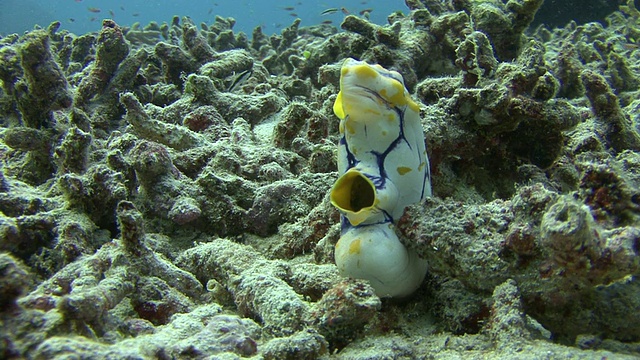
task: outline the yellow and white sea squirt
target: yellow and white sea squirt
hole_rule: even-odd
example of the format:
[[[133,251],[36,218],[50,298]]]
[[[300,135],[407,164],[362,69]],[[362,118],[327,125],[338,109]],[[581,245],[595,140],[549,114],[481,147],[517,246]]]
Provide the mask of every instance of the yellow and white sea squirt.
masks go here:
[[[377,295],[383,297],[400,297],[409,295],[418,288],[426,273],[427,263],[400,242],[395,232],[395,223],[403,214],[405,207],[431,195],[429,164],[419,112],[419,106],[411,98],[399,73],[350,58],[345,60],[341,68],[340,91],[333,107],[334,112],[340,119],[340,138],[338,152],[338,165],[339,177],[332,189],[330,196],[332,204],[340,211],[342,220],[342,233],[335,249],[335,261],[341,275],[368,280],[375,290]]]

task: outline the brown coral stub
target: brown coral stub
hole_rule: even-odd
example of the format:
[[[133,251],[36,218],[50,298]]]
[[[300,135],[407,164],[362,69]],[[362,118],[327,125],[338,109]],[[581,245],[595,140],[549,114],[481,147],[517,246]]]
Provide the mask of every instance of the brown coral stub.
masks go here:
[[[136,285],[136,294],[132,296],[131,300],[133,309],[141,319],[149,320],[155,326],[167,324],[172,316],[177,313],[185,313],[190,311],[193,304],[188,298],[175,294],[165,282],[155,277],[141,278]]]
[[[639,256],[640,250],[640,230],[636,227],[626,227],[616,231],[610,235],[603,246],[599,255],[594,262],[592,271],[591,278],[594,283],[598,283],[609,284],[632,273],[637,273],[640,268],[640,260]]]
[[[560,198],[559,201],[552,205],[542,218],[541,228],[542,246],[552,252],[557,260],[564,265],[582,268],[588,260],[586,256],[598,246],[599,240],[594,227],[594,221],[588,209],[583,205],[577,204],[566,198]]]
[[[336,284],[333,288],[326,292],[317,304],[311,315],[311,322],[318,327],[319,331],[329,342],[334,349],[340,349],[369,323],[381,307],[381,302],[371,287],[365,280],[349,279]]]
[[[90,73],[87,77],[83,78],[78,87],[77,91],[77,95],[74,100],[75,104],[81,107],[85,107],[88,101],[105,90],[109,82],[112,78],[121,62],[126,58],[129,52],[129,48],[122,33],[122,29],[111,19],[104,19],[102,28],[96,42],[96,58]]]
[[[495,59],[492,46],[484,33],[476,31],[467,36],[464,41],[460,44],[456,50],[456,58],[455,63],[464,73],[463,77],[465,85],[471,87],[475,86],[480,77],[492,76],[498,65],[498,61]]]
[[[52,116],[51,111],[68,108],[72,102],[72,97],[68,89],[68,83],[62,71],[56,62],[50,48],[50,37],[44,30],[38,30],[25,35],[24,44],[18,48],[26,84],[19,82],[15,93],[17,105],[22,115],[22,121],[28,127],[39,129],[39,128],[52,126]]]
[[[296,359],[311,359],[320,357],[328,352],[328,345],[324,337],[315,330],[311,328],[307,328],[290,336],[277,338],[270,341],[262,346],[261,350],[265,360]]]
[[[139,256],[148,251],[144,244],[144,225],[142,215],[130,201],[120,201],[116,210],[121,235],[120,237],[125,248],[130,253],[134,255]]]
[[[22,262],[5,253],[0,253],[0,309],[4,309],[2,311],[10,310],[17,298],[26,292],[32,284],[28,271]]]
[[[228,126],[216,109],[212,106],[203,106],[196,109],[185,116],[182,123],[192,131],[197,132],[202,132],[206,131],[212,134],[217,139],[222,137],[229,136],[229,130]]]
[[[301,135],[302,129],[306,129],[308,126],[308,122],[314,115],[313,111],[306,106],[300,103],[291,103],[285,110],[280,121],[276,126],[274,133],[274,143],[277,147],[281,147],[287,149],[291,149],[294,138]]]
[[[585,84],[586,94],[591,104],[592,109],[603,127],[604,127],[605,137],[607,141],[613,149],[619,152],[628,149],[636,151],[640,151],[640,135],[637,130],[633,127],[622,111],[618,99],[609,86],[604,77],[590,70],[586,70],[581,73],[582,82]]]
[[[513,251],[522,258],[524,258],[532,256],[536,250],[536,245],[535,240],[536,238],[534,230],[529,224],[524,225],[514,226],[508,233],[505,238],[505,247]]]
[[[531,336],[526,326],[520,295],[516,282],[510,279],[494,289],[492,297],[493,302],[491,310],[491,315],[488,320],[485,330],[496,344],[500,348],[516,349],[522,346]]]
[[[589,205],[594,216],[597,220],[606,223],[625,223],[629,218],[634,216],[630,214],[638,211],[638,205],[634,203],[633,204],[631,190],[624,179],[612,168],[607,166],[588,166],[584,171],[579,185],[581,193],[585,200],[585,203]]]

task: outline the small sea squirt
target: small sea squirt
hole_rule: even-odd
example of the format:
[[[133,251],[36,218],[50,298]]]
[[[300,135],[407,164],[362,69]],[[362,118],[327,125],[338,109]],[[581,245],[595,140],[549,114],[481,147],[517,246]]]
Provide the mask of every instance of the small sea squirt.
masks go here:
[[[340,138],[338,152],[338,165],[339,177],[332,189],[330,196],[332,204],[340,211],[342,219],[342,233],[335,250],[335,261],[341,275],[368,280],[380,297],[400,297],[409,295],[418,288],[426,273],[426,261],[418,257],[414,250],[408,249],[400,242],[395,230],[395,224],[403,214],[405,207],[431,195],[430,173],[423,131],[419,114],[419,106],[411,98],[399,73],[350,58],[345,60],[341,68],[340,91],[334,105],[334,112],[340,119]]]

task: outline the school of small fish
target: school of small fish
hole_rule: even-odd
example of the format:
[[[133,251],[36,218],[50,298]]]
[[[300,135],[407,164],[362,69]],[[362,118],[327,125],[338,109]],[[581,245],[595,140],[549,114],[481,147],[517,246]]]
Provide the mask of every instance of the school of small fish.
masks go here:
[[[341,12],[345,16],[352,14],[353,13],[343,6],[341,7],[333,7],[327,8],[320,13],[321,16],[327,16]],[[303,5],[302,1],[298,1],[295,5],[279,7],[291,16],[296,18],[300,15],[295,11],[297,6]],[[370,14],[373,10],[373,8],[365,8],[357,12],[359,15],[368,20],[370,19]],[[102,12],[102,9],[97,7],[87,7],[88,13],[98,14]],[[333,24],[333,20],[328,19],[321,21],[321,24],[328,25]],[[116,16],[115,11],[109,8],[108,13],[113,20]],[[90,22],[96,21],[98,19],[95,15],[88,18]],[[210,8],[206,14],[210,15],[214,12],[214,8]],[[137,17],[141,14],[136,12],[129,14],[133,17]],[[367,5],[369,0],[364,0],[359,3],[362,5]],[[69,18],[67,22],[72,23],[77,20],[74,18]],[[121,12],[126,12],[124,6],[120,6],[119,8]],[[218,6],[218,2],[213,2],[213,7]],[[84,0],[73,0],[77,3],[80,3]]]
[[[89,13],[96,14],[102,13],[102,9],[98,7],[90,6],[86,8]],[[116,12],[112,9],[108,9],[107,11],[111,19],[116,19]],[[91,16],[87,19],[91,22],[98,20],[98,16]],[[126,12],[125,7],[123,6],[119,6],[119,10],[122,12]],[[68,22],[71,23],[75,22],[77,20],[74,18],[68,18]],[[138,17],[141,13],[131,13],[131,17]],[[84,0],[73,0],[77,3],[82,3]],[[214,2],[214,6],[218,6],[218,4]]]

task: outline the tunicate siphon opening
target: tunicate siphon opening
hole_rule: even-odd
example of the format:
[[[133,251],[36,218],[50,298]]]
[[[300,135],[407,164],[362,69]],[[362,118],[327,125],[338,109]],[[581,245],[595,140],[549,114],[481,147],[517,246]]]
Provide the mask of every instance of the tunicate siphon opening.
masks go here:
[[[331,193],[331,200],[334,205],[343,210],[347,211],[356,212],[374,205],[375,197],[375,190],[371,181],[358,171],[349,171],[339,178],[334,187]]]
[[[369,181],[362,176],[359,176],[354,179],[351,189],[351,206],[353,210],[357,212],[363,208],[369,207],[373,205],[375,196],[374,192]]]

